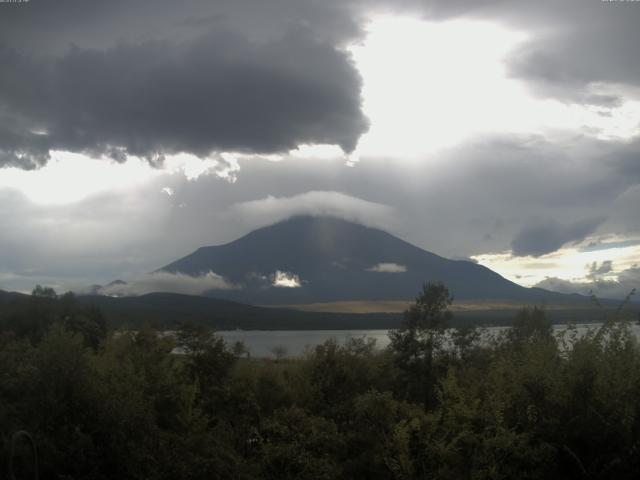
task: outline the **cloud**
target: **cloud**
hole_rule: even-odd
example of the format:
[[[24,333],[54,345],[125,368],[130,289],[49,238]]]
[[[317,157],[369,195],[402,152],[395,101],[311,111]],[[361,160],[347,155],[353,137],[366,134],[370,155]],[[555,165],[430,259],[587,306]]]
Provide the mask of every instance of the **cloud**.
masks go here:
[[[147,274],[139,277],[129,282],[114,282],[106,286],[100,288],[97,292],[101,295],[114,296],[135,296],[155,292],[161,292],[176,293],[190,295],[201,295],[210,290],[225,290],[238,288],[229,283],[221,276],[211,272],[198,276],[190,276],[185,274],[160,271]]]
[[[513,53],[509,61],[512,74],[525,79],[539,94],[581,103],[604,106],[614,106],[622,101],[619,89],[606,89],[607,85],[638,85],[640,81],[640,69],[632,59],[635,52],[628,46],[640,40],[637,30],[637,23],[640,19],[638,9],[619,8],[614,2],[608,5],[601,2],[586,3],[574,0],[565,3],[552,20],[550,5],[546,3],[547,11],[540,10],[540,17],[550,20],[550,27],[545,31],[540,24],[536,26],[536,36],[529,43]],[[579,12],[580,20],[576,22],[575,15]]]
[[[552,291],[569,294],[576,293],[587,295],[593,288],[593,284],[582,282],[577,282],[556,277],[549,277],[534,285],[534,287],[541,288]]]
[[[5,282],[3,288],[31,289],[36,283],[50,283],[50,278],[66,284],[92,284],[115,278],[132,278],[141,272],[152,271],[200,247],[230,242],[253,230],[299,214],[333,215],[384,229],[413,244],[451,259],[509,250],[512,240],[521,232],[524,218],[553,218],[558,224],[571,225],[578,219],[607,216],[607,221],[598,227],[598,236],[617,233],[624,238],[640,238],[640,221],[636,208],[640,200],[639,177],[618,169],[621,148],[626,162],[628,143],[595,141],[581,137],[557,143],[537,136],[500,136],[479,139],[459,146],[426,161],[416,162],[390,158],[367,158],[351,169],[340,159],[304,160],[285,157],[281,162],[258,161],[254,158],[239,159],[242,174],[234,185],[210,174],[190,182],[182,175],[158,170],[159,175],[140,185],[128,185],[66,205],[34,204],[18,192],[0,187],[0,252],[0,270],[19,273],[24,280]],[[176,195],[171,199],[159,191],[164,187],[171,187]],[[54,186],[43,181],[43,189]]]
[[[62,150],[112,158],[121,161],[132,155],[146,158],[154,164],[161,164],[165,155],[183,153],[206,157],[213,152],[229,151],[270,153],[288,151],[302,144],[334,144],[350,152],[369,125],[360,108],[361,79],[348,55],[333,44],[317,40],[310,29],[301,26],[285,29],[281,35],[262,42],[250,41],[245,34],[223,26],[187,40],[163,39],[141,41],[123,41],[116,45],[96,47],[74,46],[57,55],[35,54],[12,42],[0,49],[0,106],[0,166],[36,167],[47,162],[50,150]]]
[[[531,90],[544,97],[554,97],[564,101],[609,106],[619,101],[622,93],[621,85],[640,86],[640,67],[635,58],[635,50],[629,47],[640,42],[640,33],[637,27],[640,17],[640,9],[632,2],[585,2],[581,0],[567,0],[560,2],[553,0],[523,1],[513,2],[516,8],[505,8],[505,3],[488,0],[466,0],[450,2],[436,0],[429,2],[411,2],[429,17],[439,20],[454,18],[476,19],[495,22],[526,33],[529,38],[505,60],[510,74],[523,80]]]
[[[599,280],[602,276],[612,272],[613,270],[613,262],[610,260],[605,260],[599,264],[595,261],[585,267],[589,270],[585,277],[593,281]]]
[[[580,252],[595,252],[609,249],[614,248],[625,248],[640,245],[640,240],[636,239],[624,240],[612,240],[603,241],[602,239],[598,239],[598,241],[594,241],[585,246],[580,248]]]
[[[384,273],[403,273],[407,271],[407,267],[404,265],[388,262],[390,263],[379,263],[373,266],[366,269],[366,271]]]
[[[345,168],[343,159],[309,157],[336,156],[336,143],[348,149],[366,126],[360,107],[361,81],[345,48],[364,38],[362,28],[375,10],[415,16],[436,22],[453,17],[481,20],[527,37],[506,60],[507,72],[540,95],[570,102],[598,103],[601,115],[610,115],[610,106],[638,95],[640,64],[635,60],[640,8],[630,2],[520,1],[516,8],[504,8],[504,2],[477,0],[415,2],[281,0],[277,2],[174,0],[67,0],[63,2],[32,2],[24,8],[1,8],[0,29],[0,163],[28,168],[45,163],[53,145],[91,154],[105,153],[121,160],[132,151],[171,165],[171,151],[190,151],[195,161],[183,170],[194,182],[164,170],[147,184],[125,185],[71,196],[68,206],[53,205],[47,195],[36,206],[8,175],[0,190],[0,269],[15,275],[3,279],[3,288],[31,289],[36,282],[97,283],[154,269],[203,245],[229,242],[258,227],[302,213],[334,215],[380,227],[435,253],[456,258],[508,250],[511,242],[523,235],[522,218],[554,218],[550,242],[522,242],[522,250],[539,252],[573,236],[566,233],[576,220],[607,216],[597,231],[636,239],[640,230],[639,141],[598,140],[578,127],[536,130],[534,134],[479,136],[436,154],[409,160],[398,155],[365,154],[354,168]],[[207,173],[220,155],[197,158],[209,149],[240,148],[242,174],[232,186]],[[73,178],[81,186],[105,177],[101,170],[82,173],[75,165],[55,178]],[[66,187],[44,176],[33,192]],[[281,163],[260,161],[264,149],[283,155]],[[301,147],[288,156],[286,150],[321,141],[335,146],[324,149]],[[267,119],[258,110],[258,100],[271,109]],[[158,193],[164,186],[176,192],[172,199]],[[390,89],[384,99],[396,102],[396,91]],[[425,144],[433,133],[422,128]],[[126,167],[103,163],[113,170]]]
[[[392,222],[394,210],[389,206],[365,200],[339,192],[331,191],[311,191],[289,197],[277,197],[270,195],[262,199],[243,202],[233,205],[231,209],[233,213],[238,215],[247,221],[255,225],[268,225],[298,215],[332,216],[352,221],[356,221],[371,226],[385,226]]]
[[[598,279],[587,282],[562,279],[555,277],[548,278],[536,284],[535,286],[541,288],[562,293],[578,293],[584,295],[588,295],[593,292],[598,298],[604,298],[621,299],[626,297],[633,289],[640,290],[640,267],[636,266],[617,273],[617,278],[604,280]],[[633,300],[637,300],[636,296]]]
[[[66,284],[92,284],[115,278],[132,278],[141,272],[154,270],[202,246],[228,243],[255,229],[298,214],[333,215],[383,229],[439,255],[455,258],[509,250],[511,241],[522,230],[522,218],[553,218],[558,223],[570,225],[577,219],[606,215],[609,219],[598,228],[599,235],[617,232],[626,238],[639,238],[640,224],[637,212],[640,189],[629,186],[640,179],[617,169],[619,142],[594,142],[581,138],[555,145],[541,138],[498,136],[467,143],[424,162],[369,158],[350,169],[341,159],[306,161],[286,157],[280,162],[257,161],[253,158],[240,159],[242,175],[234,185],[209,174],[190,182],[182,175],[158,170],[158,175],[139,185],[128,185],[61,206],[46,201],[36,205],[18,192],[0,187],[0,252],[0,269],[25,275],[21,282],[7,281],[2,288],[30,289],[37,283],[50,283],[50,278]],[[171,187],[176,195],[171,199],[159,191],[164,187]],[[625,203],[615,202],[621,193]],[[55,186],[43,182],[43,189]]]
[[[605,221],[606,217],[595,217],[582,220],[574,223],[564,224],[554,221],[548,221],[526,226],[516,235],[511,244],[512,250],[512,254],[516,256],[532,256],[536,257],[556,251],[566,244],[572,242],[578,242],[584,240],[588,235],[592,233]]]
[[[272,286],[279,288],[300,288],[301,284],[299,276],[289,272],[278,271],[272,276]]]
[[[25,9],[5,8],[0,17],[0,38],[8,39],[28,49],[56,53],[64,52],[71,44],[86,44],[99,49],[121,39],[193,38],[205,31],[223,28],[230,28],[241,31],[254,41],[261,42],[280,35],[287,27],[302,25],[307,26],[318,40],[340,43],[358,34],[358,26],[354,21],[353,6],[362,0],[330,0],[319,2],[312,0],[280,0],[276,3],[266,3],[262,0],[244,0],[240,2],[229,0],[182,0],[178,3],[172,0],[119,0],[108,5],[99,0],[66,0],[57,2],[39,1]]]
[[[5,8],[0,22],[0,67],[3,73],[0,83],[0,156],[2,164],[34,167],[45,162],[52,147],[92,153],[105,153],[117,159],[134,152],[157,162],[164,154],[181,151],[201,156],[215,150],[239,149],[243,152],[282,152],[305,143],[327,143],[351,150],[368,125],[360,109],[360,78],[345,47],[363,39],[367,20],[380,13],[409,15],[437,22],[456,17],[468,20],[480,20],[526,35],[527,40],[506,59],[509,72],[539,94],[573,102],[603,106],[603,116],[611,113],[606,109],[633,96],[630,92],[640,84],[640,69],[632,45],[638,44],[640,10],[629,2],[586,2],[582,0],[517,2],[517,8],[504,8],[503,2],[472,0],[449,2],[437,1],[283,0],[271,5],[260,0],[203,2],[199,0],[122,0],[106,6],[95,0],[71,0],[63,2],[42,2],[22,8]]]

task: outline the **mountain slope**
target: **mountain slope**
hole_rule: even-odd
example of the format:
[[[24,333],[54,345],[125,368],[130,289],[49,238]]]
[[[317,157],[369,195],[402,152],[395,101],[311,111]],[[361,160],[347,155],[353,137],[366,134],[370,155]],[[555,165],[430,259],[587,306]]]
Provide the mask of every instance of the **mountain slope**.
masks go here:
[[[296,304],[353,300],[396,300],[413,298],[424,281],[443,281],[457,299],[505,299],[528,301],[559,301],[576,298],[539,289],[528,289],[509,281],[487,268],[472,262],[449,260],[414,246],[386,232],[335,218],[321,217],[295,217],[286,221],[254,231],[239,239],[225,245],[204,247],[160,269],[169,272],[196,275],[214,272],[239,288],[209,291],[211,296],[256,304]],[[284,288],[297,284],[296,288]]]

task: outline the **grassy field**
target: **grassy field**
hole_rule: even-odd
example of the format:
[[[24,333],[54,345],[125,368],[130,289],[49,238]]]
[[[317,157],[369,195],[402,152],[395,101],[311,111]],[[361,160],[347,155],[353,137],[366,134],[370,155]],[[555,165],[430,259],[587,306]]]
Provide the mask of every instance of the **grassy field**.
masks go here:
[[[413,303],[413,299],[406,300],[362,301],[357,300],[351,301],[304,304],[272,305],[264,307],[291,309],[310,312],[337,313],[402,313]],[[529,305],[523,302],[499,300],[464,300],[454,302],[450,308],[453,312],[476,312],[499,311],[517,311]],[[546,309],[554,311],[581,310],[593,310],[594,305],[588,304],[559,303],[545,305]]]
[[[454,324],[459,325],[471,324],[480,325],[492,325],[496,326],[509,325],[518,311],[527,306],[537,306],[543,308],[553,323],[565,323],[569,322],[580,323],[602,322],[621,305],[621,301],[603,301],[600,308],[590,301],[555,303],[533,305],[518,301],[498,300],[486,300],[470,300],[454,301],[450,308],[454,315]],[[386,301],[351,301],[305,304],[274,305],[268,306],[281,311],[288,309],[314,314],[373,315],[400,315],[412,304],[414,300],[390,300]],[[625,306],[624,310],[629,317],[640,319],[640,304],[634,302]]]

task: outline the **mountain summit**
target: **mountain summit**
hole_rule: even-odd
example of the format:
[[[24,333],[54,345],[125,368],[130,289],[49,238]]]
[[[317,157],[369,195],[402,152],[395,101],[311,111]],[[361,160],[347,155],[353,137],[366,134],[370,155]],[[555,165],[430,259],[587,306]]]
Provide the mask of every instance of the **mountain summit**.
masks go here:
[[[336,218],[301,216],[259,229],[225,245],[204,247],[160,269],[167,272],[188,274],[194,276],[215,272],[236,288],[209,291],[211,296],[256,304],[293,304],[358,300],[410,300],[426,281],[443,281],[457,299],[504,299],[528,301],[549,300],[564,296],[539,289],[523,288],[485,267],[469,261],[449,260],[410,244],[384,231]]]

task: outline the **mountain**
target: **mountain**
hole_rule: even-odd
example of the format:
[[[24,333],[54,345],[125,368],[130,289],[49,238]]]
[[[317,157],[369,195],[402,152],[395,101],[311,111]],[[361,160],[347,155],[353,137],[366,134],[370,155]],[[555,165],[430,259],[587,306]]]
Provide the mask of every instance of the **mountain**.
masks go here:
[[[442,281],[450,290],[456,299],[504,299],[528,302],[543,302],[582,301],[584,297],[565,295],[534,288],[523,288],[485,267],[469,261],[449,260],[415,246],[384,231],[335,218],[302,216],[293,218],[252,232],[228,244],[203,247],[159,270],[195,276],[215,272],[236,288],[212,290],[206,293],[213,297],[253,304],[278,305],[359,300],[401,300],[414,298],[424,281]]]

